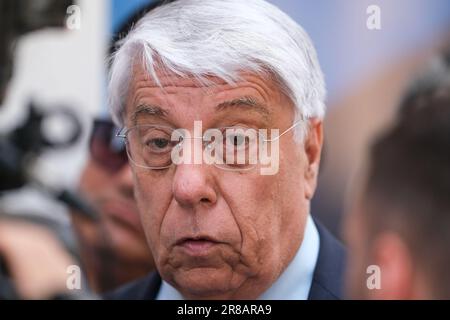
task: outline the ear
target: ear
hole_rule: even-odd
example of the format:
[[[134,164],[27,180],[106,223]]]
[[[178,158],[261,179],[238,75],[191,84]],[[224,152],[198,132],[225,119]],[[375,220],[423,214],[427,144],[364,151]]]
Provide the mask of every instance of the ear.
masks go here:
[[[304,175],[305,181],[305,197],[310,200],[313,196],[316,188],[317,180],[319,169],[321,154],[323,142],[323,121],[316,118],[314,118],[309,121],[309,129],[305,138],[304,145],[304,149],[306,157],[305,171]]]
[[[373,249],[373,253],[374,263],[380,268],[381,284],[381,288],[369,290],[369,296],[375,299],[414,299],[415,295],[414,288],[414,276],[413,263],[410,251],[404,241],[399,235],[392,232],[385,232],[375,238]]]

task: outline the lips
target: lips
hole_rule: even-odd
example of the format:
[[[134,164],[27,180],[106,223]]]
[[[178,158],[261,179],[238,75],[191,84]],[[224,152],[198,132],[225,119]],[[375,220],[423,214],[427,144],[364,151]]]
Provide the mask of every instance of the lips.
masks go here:
[[[215,239],[211,237],[207,236],[196,236],[194,237],[184,237],[176,242],[176,246],[180,247],[183,250],[188,254],[194,256],[200,256],[207,255],[211,249],[221,243]]]

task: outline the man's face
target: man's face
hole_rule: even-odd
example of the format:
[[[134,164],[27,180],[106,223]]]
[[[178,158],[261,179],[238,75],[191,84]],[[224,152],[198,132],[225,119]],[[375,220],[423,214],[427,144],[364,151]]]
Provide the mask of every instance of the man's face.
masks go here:
[[[153,170],[133,167],[135,192],[143,226],[159,272],[163,278],[176,288],[187,298],[256,298],[273,283],[291,260],[298,249],[303,237],[304,227],[309,208],[309,201],[314,191],[321,144],[321,122],[314,124],[313,157],[308,159],[309,148],[295,142],[293,131],[288,132],[279,140],[280,152],[279,172],[274,175],[261,175],[259,170],[239,171],[228,171],[208,164],[182,164],[159,170]],[[125,115],[126,126],[131,127],[137,124],[161,125],[193,131],[194,121],[202,121],[202,129],[242,126],[249,128],[276,128],[282,132],[292,125],[294,117],[294,108],[290,101],[273,82],[250,74],[243,74],[243,79],[233,86],[214,78],[216,85],[206,88],[189,78],[182,79],[173,75],[159,75],[164,91],[159,87],[140,69],[136,68],[129,92]],[[258,102],[259,107],[225,103],[248,96]],[[136,113],[137,108],[143,105],[157,106],[161,111],[150,114]]]

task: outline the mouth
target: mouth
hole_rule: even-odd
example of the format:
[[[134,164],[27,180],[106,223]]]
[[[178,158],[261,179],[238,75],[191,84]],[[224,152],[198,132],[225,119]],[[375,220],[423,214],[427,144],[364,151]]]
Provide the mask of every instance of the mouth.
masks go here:
[[[221,243],[215,239],[207,236],[198,236],[194,237],[184,237],[177,241],[175,245],[179,247],[183,250],[188,254],[192,256],[203,256],[208,254],[211,249]]]

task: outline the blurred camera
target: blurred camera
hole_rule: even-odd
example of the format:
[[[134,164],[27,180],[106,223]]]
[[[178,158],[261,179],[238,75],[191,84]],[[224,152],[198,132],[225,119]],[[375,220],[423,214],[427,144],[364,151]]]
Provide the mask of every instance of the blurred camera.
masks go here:
[[[2,0],[0,3],[0,103],[2,102],[5,94],[7,85],[12,75],[13,65],[13,45],[17,38],[29,32],[48,27],[63,27],[65,21],[67,8],[74,2],[71,0]]]

